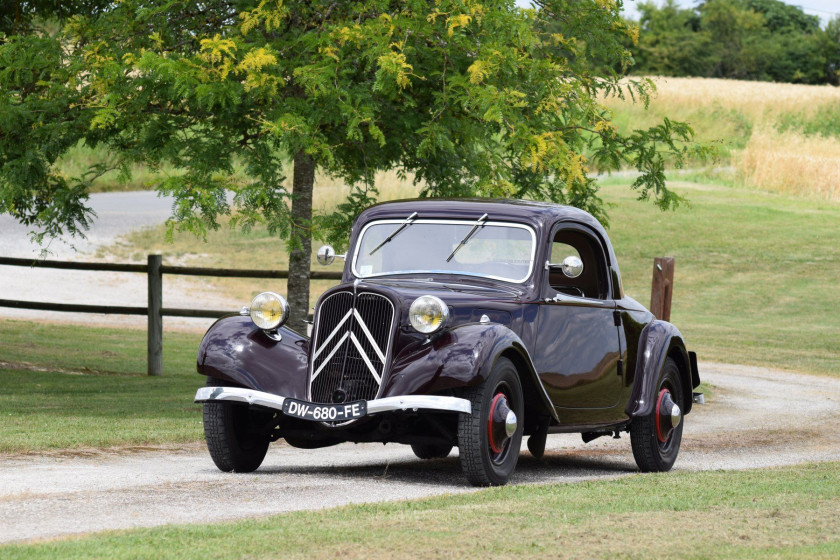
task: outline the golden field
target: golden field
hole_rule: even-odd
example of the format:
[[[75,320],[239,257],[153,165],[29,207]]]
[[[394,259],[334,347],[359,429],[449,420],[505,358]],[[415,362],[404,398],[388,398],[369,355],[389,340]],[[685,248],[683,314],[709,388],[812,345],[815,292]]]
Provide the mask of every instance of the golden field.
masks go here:
[[[840,200],[840,141],[836,138],[829,138],[818,136],[807,136],[801,133],[789,132],[780,133],[770,128],[763,128],[753,132],[747,145],[744,149],[734,153],[732,157],[733,163],[742,180],[752,186],[768,190],[798,195],[813,196],[836,201]]]
[[[691,123],[699,140],[719,145],[722,157],[717,165],[734,168],[736,182],[753,188],[836,201],[840,198],[840,87],[698,78],[658,78],[653,78],[657,90],[648,109],[626,100],[608,99],[604,102],[614,113],[616,123],[622,131],[650,126],[666,117]]]
[[[755,123],[776,119],[783,115],[796,114],[814,115],[821,107],[840,104],[840,87],[824,86],[703,78],[652,77],[657,89],[654,104],[663,110],[671,113],[674,118],[679,118],[679,113],[699,107],[717,107],[741,113]]]

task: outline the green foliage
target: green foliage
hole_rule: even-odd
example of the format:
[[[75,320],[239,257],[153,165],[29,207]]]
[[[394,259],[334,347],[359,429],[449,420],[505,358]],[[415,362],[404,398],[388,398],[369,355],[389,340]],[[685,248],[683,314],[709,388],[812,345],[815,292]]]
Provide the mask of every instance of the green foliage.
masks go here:
[[[20,34],[36,30],[43,31],[45,20],[63,20],[75,14],[82,13],[92,14],[99,13],[113,3],[108,0],[0,0],[0,33],[11,34]]]
[[[709,155],[709,149],[694,144],[689,126],[671,121],[627,134],[618,132],[601,100],[606,96],[630,96],[646,104],[653,86],[646,80],[618,82],[632,60],[624,42],[634,40],[636,31],[619,17],[620,3],[607,0],[545,0],[535,9],[520,9],[511,0],[367,1],[345,3],[323,0],[301,3],[238,0],[203,2],[127,0],[71,16],[55,36],[32,33],[8,36],[0,45],[0,204],[3,210],[48,235],[83,232],[91,216],[84,202],[93,177],[116,169],[126,177],[138,163],[154,171],[178,169],[178,173],[160,173],[155,188],[176,198],[171,227],[203,233],[218,226],[221,217],[232,212],[245,228],[262,222],[277,236],[291,237],[290,194],[284,186],[288,164],[298,154],[307,154],[323,172],[354,186],[349,198],[334,214],[315,216],[313,235],[344,245],[352,217],[377,199],[372,179],[378,170],[393,169],[412,174],[423,188],[420,196],[443,197],[488,196],[544,199],[579,206],[607,220],[596,182],[585,174],[590,164],[604,171],[630,165],[642,173],[634,187],[665,209],[681,201],[665,186],[664,161],[681,162],[686,155]],[[114,157],[79,177],[65,177],[55,170],[61,155],[80,144],[106,147]],[[234,191],[234,205],[229,204],[224,191]]]
[[[793,131],[799,132],[807,136],[812,136],[817,135],[825,137],[829,137],[840,138],[840,106],[834,105],[827,105],[818,108],[813,115],[809,116],[795,113],[785,114],[780,117],[777,128],[780,132]]]
[[[692,8],[681,8],[672,0],[668,0],[660,7],[651,1],[639,5],[641,29],[638,46],[633,52],[637,62],[633,72],[674,76],[700,76],[817,84],[829,83],[837,84],[840,65],[840,37],[837,32],[840,20],[830,23],[825,30],[820,29],[818,17],[805,14],[801,8],[776,0],[707,0]]]

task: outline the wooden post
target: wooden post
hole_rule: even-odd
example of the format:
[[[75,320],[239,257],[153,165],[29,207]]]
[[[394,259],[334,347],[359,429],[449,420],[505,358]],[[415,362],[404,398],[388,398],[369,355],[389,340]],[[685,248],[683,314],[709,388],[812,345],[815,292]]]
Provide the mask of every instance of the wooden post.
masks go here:
[[[148,255],[148,349],[147,356],[149,377],[161,375],[162,371],[162,277],[161,269],[162,261],[162,255]]]
[[[673,288],[673,284],[675,260],[673,257],[654,258],[650,310],[658,320],[670,321],[671,305]]]

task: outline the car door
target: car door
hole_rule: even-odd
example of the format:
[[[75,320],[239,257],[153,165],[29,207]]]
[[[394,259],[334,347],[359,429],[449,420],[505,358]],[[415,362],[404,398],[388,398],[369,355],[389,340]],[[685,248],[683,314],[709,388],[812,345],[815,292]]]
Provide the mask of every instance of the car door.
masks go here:
[[[616,303],[611,297],[607,261],[602,241],[587,226],[571,223],[562,223],[555,226],[546,253],[548,257],[539,305],[537,341],[533,357],[536,369],[563,423],[605,420],[606,416],[597,412],[616,407],[623,388],[622,368],[618,365],[621,355],[620,339],[615,315]],[[583,271],[578,278],[567,278],[559,266],[548,265],[561,263],[566,256],[578,256],[583,263]]]

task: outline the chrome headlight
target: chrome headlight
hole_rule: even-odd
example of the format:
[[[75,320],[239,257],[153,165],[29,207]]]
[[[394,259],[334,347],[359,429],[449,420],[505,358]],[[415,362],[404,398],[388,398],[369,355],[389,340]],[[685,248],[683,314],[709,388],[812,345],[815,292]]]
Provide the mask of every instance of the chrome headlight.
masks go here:
[[[418,298],[411,304],[409,311],[409,319],[413,328],[424,334],[430,334],[438,330],[444,326],[448,319],[449,315],[449,309],[443,301],[435,296],[426,295]]]
[[[290,307],[287,301],[281,296],[272,292],[263,292],[258,295],[251,301],[249,314],[252,320],[258,327],[264,330],[273,330],[284,324],[289,317]]]

